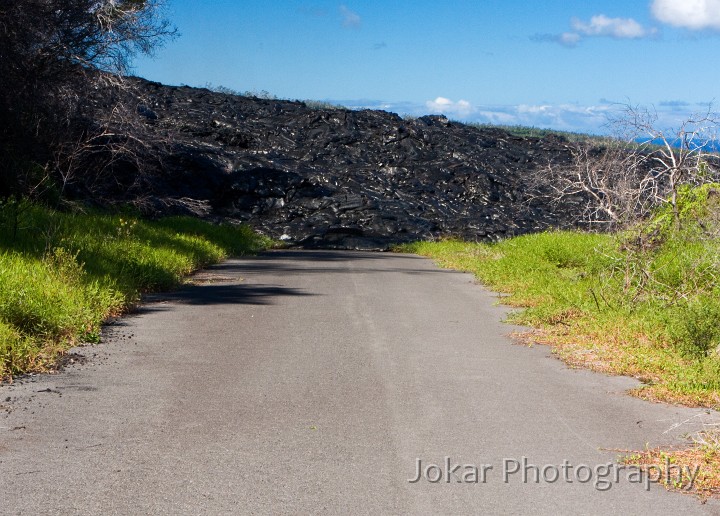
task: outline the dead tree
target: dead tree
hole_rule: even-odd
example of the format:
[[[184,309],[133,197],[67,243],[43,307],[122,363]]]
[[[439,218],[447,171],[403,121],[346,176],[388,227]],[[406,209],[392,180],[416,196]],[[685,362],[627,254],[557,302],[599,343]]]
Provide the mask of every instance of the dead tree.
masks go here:
[[[639,153],[628,152],[626,146],[618,142],[610,142],[602,146],[589,141],[570,146],[571,161],[562,164],[552,163],[534,172],[532,176],[532,182],[539,192],[537,196],[548,202],[557,206],[563,206],[571,199],[580,205],[582,221],[591,228],[611,229],[625,223],[629,216],[644,212],[657,194],[647,165],[647,157]]]
[[[717,180],[715,123],[710,114],[688,118],[675,130],[658,129],[657,116],[649,111],[627,106],[622,116],[612,121],[616,131],[616,136],[601,140],[592,139],[576,144],[568,144],[570,159],[560,163],[554,162],[530,174],[531,189],[535,191],[534,198],[560,207],[580,204],[581,219],[587,226],[603,229],[614,229],[630,224],[647,216],[654,207],[669,203],[678,222],[678,191],[683,184],[696,184]]]
[[[652,172],[652,185],[660,194],[659,203],[670,203],[676,224],[680,222],[678,206],[678,189],[685,184],[699,185],[703,183],[717,180],[716,158],[718,120],[712,113],[710,105],[705,113],[692,115],[684,120],[674,129],[664,129],[659,126],[657,112],[646,109],[627,105],[622,115],[613,121],[618,131],[627,141],[631,141],[637,148],[631,151],[636,154],[642,153],[648,156]]]

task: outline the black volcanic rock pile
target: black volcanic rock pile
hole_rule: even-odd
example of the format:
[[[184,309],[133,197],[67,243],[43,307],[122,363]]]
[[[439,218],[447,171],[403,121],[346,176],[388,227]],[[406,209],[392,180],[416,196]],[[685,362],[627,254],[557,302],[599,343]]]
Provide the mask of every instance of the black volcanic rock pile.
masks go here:
[[[187,87],[170,87],[137,79],[143,102],[137,110],[153,128],[172,134],[172,148],[162,160],[162,171],[154,181],[149,203],[157,212],[189,212],[244,221],[272,237],[306,247],[382,249],[395,242],[450,236],[473,240],[489,240],[555,227],[574,225],[573,210],[569,207],[561,212],[529,202],[527,172],[548,162],[568,159],[568,145],[561,137],[519,138],[497,129],[479,129],[432,116],[408,120],[384,111],[332,109],[313,109],[300,102],[246,98]]]

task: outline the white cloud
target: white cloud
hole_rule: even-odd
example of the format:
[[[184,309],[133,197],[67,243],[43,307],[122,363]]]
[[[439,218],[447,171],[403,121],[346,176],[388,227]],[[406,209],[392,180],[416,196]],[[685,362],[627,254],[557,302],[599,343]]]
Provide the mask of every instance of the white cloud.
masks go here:
[[[444,97],[439,97],[424,103],[412,102],[388,102],[377,100],[339,100],[330,102],[343,105],[352,109],[378,109],[398,113],[403,116],[419,116],[442,113],[452,120],[486,124],[534,127],[595,134],[609,134],[612,128],[608,124],[609,119],[621,115],[625,104],[602,99],[595,105],[571,104],[558,104],[474,105],[467,101],[453,101]],[[696,107],[692,105],[684,106],[682,100],[660,102],[656,107],[659,127],[673,127],[692,116]],[[700,107],[707,108],[707,102]]]
[[[342,19],[342,25],[347,28],[358,28],[362,25],[362,20],[360,16],[355,12],[351,10],[345,5],[341,5],[339,8]]]
[[[574,46],[581,40],[581,36],[579,34],[570,32],[566,32],[557,37],[560,43],[566,46]]]
[[[403,102],[386,102],[378,100],[339,100],[334,102],[355,109],[378,109],[395,112],[405,116],[422,116],[428,114],[443,114],[452,120],[501,125],[516,125],[573,131],[597,133],[606,132],[607,115],[619,107],[615,104],[602,104],[587,106],[576,104],[530,104],[508,105],[475,105],[465,100],[454,101],[444,97],[438,97],[425,103]]]
[[[503,111],[499,108],[494,109],[490,107],[478,111],[474,120],[469,120],[467,121],[499,125],[517,125],[517,120],[514,114]]]
[[[512,106],[509,110],[514,119],[512,125],[517,125],[539,127],[546,127],[570,131],[578,131],[601,132],[607,121],[607,116],[617,107],[606,105],[592,105],[588,106],[576,104],[553,104],[531,105],[520,104],[522,105]]]
[[[591,16],[590,21],[584,21],[574,17],[571,21],[572,31],[568,31],[561,34],[537,34],[531,37],[532,40],[542,42],[553,42],[569,47],[574,47],[586,37],[607,37],[617,39],[637,39],[649,37],[657,34],[657,29],[644,27],[638,22],[631,18],[612,18],[602,14]]]
[[[720,30],[720,0],[653,0],[651,7],[652,14],[657,19],[662,22],[673,26],[685,28],[692,30],[702,30],[707,29]]]
[[[460,100],[456,102],[444,97],[439,97],[428,101],[423,105],[402,105],[401,113],[419,116],[429,113],[434,114],[443,114],[452,119],[468,122],[472,122],[505,125],[516,125],[557,129],[561,130],[600,133],[604,131],[603,125],[607,123],[607,115],[617,109],[617,105],[600,104],[587,106],[576,104],[540,104],[494,105],[478,106],[464,100]],[[391,110],[401,107],[385,104],[382,109]]]
[[[645,37],[653,33],[654,31],[646,29],[639,23],[631,18],[611,18],[605,15],[601,14],[600,15],[592,16],[589,22],[584,22],[576,18],[572,20],[572,26],[578,35],[593,36],[604,36],[621,39],[636,39]]]
[[[437,97],[435,100],[427,101],[426,104],[427,109],[434,113],[439,113],[463,118],[468,116],[475,110],[469,102],[465,100],[461,100],[454,102],[449,99],[442,97]]]
[[[579,34],[572,32],[566,32],[561,34],[536,34],[530,37],[531,41],[553,43],[557,43],[567,47],[574,47],[582,38]]]

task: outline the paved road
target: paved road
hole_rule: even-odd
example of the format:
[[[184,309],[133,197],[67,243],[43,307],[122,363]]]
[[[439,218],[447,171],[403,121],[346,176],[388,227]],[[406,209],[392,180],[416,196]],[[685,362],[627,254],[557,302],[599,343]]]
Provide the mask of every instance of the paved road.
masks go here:
[[[541,347],[529,348],[512,344],[496,296],[475,285],[470,275],[440,270],[425,259],[405,255],[338,252],[274,252],[257,258],[228,261],[199,276],[195,285],[169,295],[155,297],[138,313],[108,328],[106,344],[78,351],[87,358],[63,372],[0,388],[0,402],[9,412],[0,415],[0,512],[10,514],[303,514],[318,513],[341,514],[595,514],[720,513],[720,504],[668,492],[613,467],[617,449],[676,442],[677,436],[717,420],[714,414],[647,403],[622,394],[633,381],[568,369]],[[422,478],[412,484],[419,462]]]

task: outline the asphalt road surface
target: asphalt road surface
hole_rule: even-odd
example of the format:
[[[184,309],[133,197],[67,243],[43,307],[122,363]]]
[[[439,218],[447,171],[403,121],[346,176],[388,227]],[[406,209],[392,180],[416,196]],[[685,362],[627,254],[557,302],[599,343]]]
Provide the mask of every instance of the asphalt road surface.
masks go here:
[[[623,394],[635,381],[570,369],[549,355],[548,348],[520,346],[506,335],[514,328],[500,322],[507,311],[495,305],[499,297],[475,284],[471,276],[439,269],[426,259],[406,255],[339,252],[282,251],[224,263],[196,276],[195,284],[170,294],[153,296],[139,312],[108,327],[103,345],[80,348],[74,364],[59,374],[32,377],[0,389],[0,514],[463,514],[720,514],[720,503],[701,504],[695,497],[671,492],[616,464],[617,450],[679,442],[679,436],[719,422],[715,412],[646,403]]]

